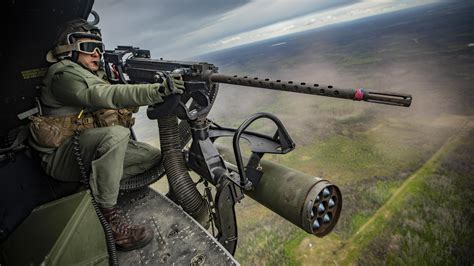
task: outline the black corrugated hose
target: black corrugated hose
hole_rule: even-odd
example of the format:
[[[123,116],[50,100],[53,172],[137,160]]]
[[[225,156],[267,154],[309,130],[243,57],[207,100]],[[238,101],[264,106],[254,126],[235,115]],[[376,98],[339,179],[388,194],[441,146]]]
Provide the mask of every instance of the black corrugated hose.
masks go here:
[[[161,156],[159,163],[155,166],[141,174],[126,179],[122,179],[120,185],[120,191],[124,192],[128,192],[138,190],[148,186],[159,180],[163,176],[165,175],[165,169],[163,163],[162,157]],[[184,120],[178,124],[180,140],[180,147],[184,148],[191,138],[191,133],[188,122]]]
[[[95,211],[103,228],[106,237],[106,241],[109,257],[109,264],[113,266],[119,265],[115,243],[110,225],[106,220],[99,207],[95,199],[94,194],[90,191],[89,176],[86,171],[80,150],[79,144],[80,132],[79,130],[75,130],[74,135],[72,139],[73,148],[73,152],[76,157],[77,164],[78,164],[81,176],[81,183],[83,183],[90,192],[91,197],[91,201]]]
[[[160,142],[163,158],[163,162],[166,172],[172,196],[183,209],[199,222],[206,227],[208,220],[208,210],[207,203],[197,189],[186,168],[180,143],[180,133],[178,127],[178,120],[176,116],[170,116],[158,119],[158,123],[160,135]]]
[[[165,174],[165,170],[163,160],[160,160],[159,164],[145,172],[136,176],[122,180],[120,184],[120,191],[127,192],[137,190],[148,186],[159,180]],[[184,148],[191,138],[191,133],[189,125],[186,120],[181,120],[178,126],[179,138],[175,141],[180,144],[180,148]],[[209,97],[211,108],[215,101],[219,87],[217,83],[211,85],[208,96]],[[172,188],[171,186],[169,194],[170,198],[174,199]],[[198,103],[194,102],[190,105],[192,106]],[[160,136],[161,134],[161,128],[160,130]],[[177,136],[176,134],[173,136]]]

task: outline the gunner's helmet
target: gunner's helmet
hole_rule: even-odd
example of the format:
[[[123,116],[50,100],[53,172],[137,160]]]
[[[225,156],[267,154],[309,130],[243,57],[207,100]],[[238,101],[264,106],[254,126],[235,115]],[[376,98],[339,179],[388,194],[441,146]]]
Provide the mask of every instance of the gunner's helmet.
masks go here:
[[[78,52],[90,53],[91,54],[97,50],[102,55],[104,51],[100,29],[86,20],[81,18],[68,21],[58,32],[57,38],[55,42],[55,47],[47,53],[46,60],[51,63],[56,62],[60,60],[67,59],[77,62]],[[81,39],[87,39],[87,41],[81,41]]]

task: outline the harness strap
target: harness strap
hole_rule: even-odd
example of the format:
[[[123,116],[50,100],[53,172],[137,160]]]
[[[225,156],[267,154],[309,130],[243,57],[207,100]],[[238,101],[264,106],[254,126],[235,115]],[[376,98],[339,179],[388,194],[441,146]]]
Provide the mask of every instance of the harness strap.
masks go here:
[[[74,116],[78,114],[82,109],[79,107],[66,106],[58,108],[54,108],[44,105],[43,106],[43,115],[46,116],[58,117],[67,116]]]

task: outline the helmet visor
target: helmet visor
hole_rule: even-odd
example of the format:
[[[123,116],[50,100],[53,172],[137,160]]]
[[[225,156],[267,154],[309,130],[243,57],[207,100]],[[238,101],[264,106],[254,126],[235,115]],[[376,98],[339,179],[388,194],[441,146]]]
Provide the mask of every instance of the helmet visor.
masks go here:
[[[105,50],[105,47],[103,43],[99,41],[89,40],[87,41],[80,41],[76,42],[76,50],[80,52],[88,54],[93,54],[96,50],[100,55],[104,54]]]

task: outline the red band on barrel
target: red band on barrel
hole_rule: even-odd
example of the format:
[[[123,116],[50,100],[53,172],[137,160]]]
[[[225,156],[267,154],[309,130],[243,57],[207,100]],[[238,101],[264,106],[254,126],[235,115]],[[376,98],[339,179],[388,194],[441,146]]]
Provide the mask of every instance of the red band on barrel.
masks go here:
[[[362,88],[358,88],[360,89],[356,89],[356,91],[354,95],[354,98],[352,99],[359,101],[363,100],[364,96],[364,94]]]

